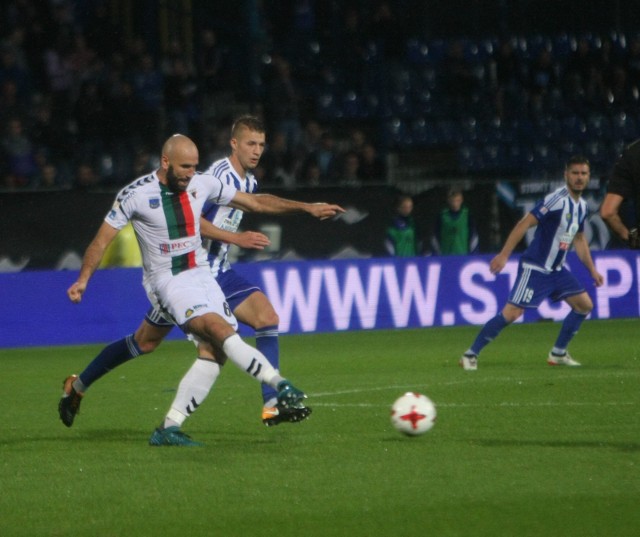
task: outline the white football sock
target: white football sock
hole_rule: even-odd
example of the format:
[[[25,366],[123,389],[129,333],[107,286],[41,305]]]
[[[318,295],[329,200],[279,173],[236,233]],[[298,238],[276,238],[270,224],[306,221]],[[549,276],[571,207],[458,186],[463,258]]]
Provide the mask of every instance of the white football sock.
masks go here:
[[[270,408],[276,406],[277,402],[277,398],[275,397],[273,397],[268,400],[264,402],[263,407],[268,408]]]
[[[259,381],[276,388],[278,383],[284,379],[271,365],[265,356],[256,349],[252,347],[243,341],[237,333],[225,339],[222,349],[230,360],[247,373],[255,378]]]
[[[183,377],[179,385],[176,396],[173,401],[170,409],[165,418],[164,427],[176,426],[181,427],[186,418],[193,413],[208,395],[216,380],[221,370],[220,365],[216,362],[198,358]]]

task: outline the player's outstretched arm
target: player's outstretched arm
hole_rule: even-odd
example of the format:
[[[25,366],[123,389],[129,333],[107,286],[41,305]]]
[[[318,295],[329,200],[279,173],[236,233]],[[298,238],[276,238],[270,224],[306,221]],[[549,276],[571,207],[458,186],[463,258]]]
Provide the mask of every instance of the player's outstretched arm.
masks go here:
[[[281,214],[305,212],[317,218],[322,219],[332,218],[338,214],[346,212],[343,208],[335,204],[319,203],[309,203],[290,200],[269,194],[250,194],[237,191],[230,205],[233,207],[249,212],[255,212],[269,214]]]
[[[200,222],[201,236],[206,239],[214,240],[236,245],[242,248],[249,249],[263,249],[271,244],[268,237],[261,233],[252,231],[238,232],[232,232],[224,230],[214,225],[205,218],[201,217]]]
[[[80,302],[90,279],[93,274],[98,267],[108,246],[118,234],[119,230],[104,222],[99,229],[96,235],[85,252],[79,276],[77,281],[68,288],[67,292],[68,296],[72,302],[76,303]]]

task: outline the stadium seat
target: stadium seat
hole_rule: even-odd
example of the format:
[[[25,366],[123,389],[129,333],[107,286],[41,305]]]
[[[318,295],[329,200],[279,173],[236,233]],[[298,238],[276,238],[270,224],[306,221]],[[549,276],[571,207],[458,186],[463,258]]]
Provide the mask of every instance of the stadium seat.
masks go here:
[[[456,153],[457,163],[461,172],[470,173],[480,171],[484,168],[481,153],[475,145],[464,143],[459,146]]]
[[[421,117],[411,122],[411,136],[413,145],[423,147],[436,145],[438,142],[437,130],[433,123],[428,121],[425,118]]]
[[[612,134],[614,138],[629,142],[638,137],[638,131],[636,122],[633,117],[624,112],[620,112],[612,117],[611,122]]]
[[[343,95],[341,102],[341,107],[342,117],[347,118],[356,118],[360,116],[360,100],[357,94],[353,91],[349,91]]]

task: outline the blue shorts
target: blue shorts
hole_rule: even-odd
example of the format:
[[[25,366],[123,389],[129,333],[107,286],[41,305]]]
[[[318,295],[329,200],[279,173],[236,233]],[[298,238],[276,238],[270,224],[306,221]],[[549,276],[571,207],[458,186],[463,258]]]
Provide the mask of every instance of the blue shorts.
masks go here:
[[[232,268],[225,272],[220,273],[216,279],[220,286],[232,311],[250,295],[255,292],[262,290],[259,287],[251,283],[243,277],[236,273]]]
[[[586,290],[572,273],[564,265],[559,271],[545,272],[539,267],[521,260],[518,267],[518,271],[516,280],[508,298],[508,302],[522,308],[538,308],[543,300],[547,298],[557,301],[582,293]]]
[[[216,279],[225,296],[227,302],[232,312],[241,303],[250,295],[255,292],[262,290],[259,287],[251,283],[243,277],[239,275],[232,269],[225,272],[220,273]],[[174,326],[174,322],[168,312],[162,310],[158,307],[151,307],[145,315],[145,320],[150,324],[154,326],[161,327]]]

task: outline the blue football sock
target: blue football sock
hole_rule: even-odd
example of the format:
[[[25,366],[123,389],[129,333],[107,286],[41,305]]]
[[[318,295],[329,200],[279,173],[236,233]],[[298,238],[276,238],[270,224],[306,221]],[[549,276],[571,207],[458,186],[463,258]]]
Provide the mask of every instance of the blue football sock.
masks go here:
[[[256,347],[267,359],[272,366],[279,371],[279,351],[278,326],[268,326],[257,330],[255,334],[256,340]],[[262,388],[263,402],[266,403],[272,399],[277,398],[277,391],[270,386],[263,383]]]
[[[559,334],[554,346],[556,350],[561,350],[565,351],[569,344],[569,343],[578,331],[582,323],[585,319],[587,315],[579,314],[572,310],[564,320]]]
[[[79,376],[79,380],[86,389],[94,382],[113,369],[131,359],[143,354],[132,333],[124,338],[110,344],[105,347],[92,361]]]
[[[499,313],[487,322],[483,327],[469,350],[476,355],[479,355],[480,351],[488,344],[496,338],[499,334],[508,324],[501,312]]]

